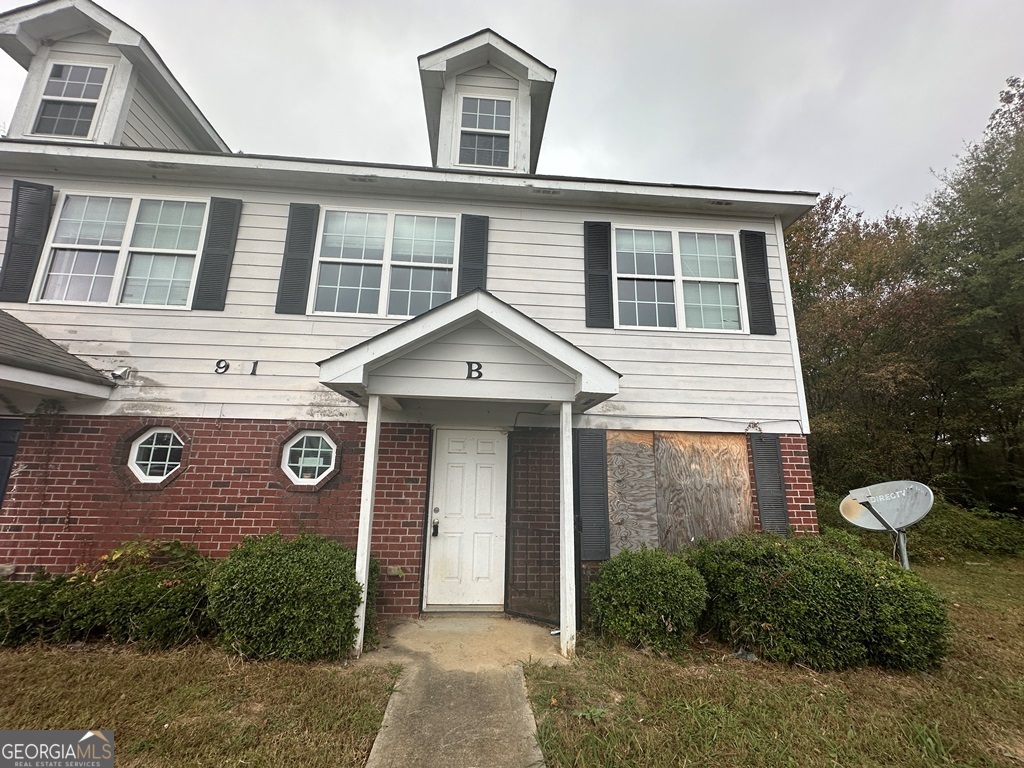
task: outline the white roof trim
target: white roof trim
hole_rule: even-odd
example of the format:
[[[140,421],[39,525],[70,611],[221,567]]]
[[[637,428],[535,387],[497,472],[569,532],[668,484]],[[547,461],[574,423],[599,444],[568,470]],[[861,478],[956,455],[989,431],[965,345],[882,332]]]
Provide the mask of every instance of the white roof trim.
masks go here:
[[[370,374],[373,370],[474,321],[479,321],[575,380],[573,403],[580,410],[585,410],[617,394],[619,390],[619,374],[608,366],[486,291],[478,289],[390,329],[358,345],[320,362],[320,382],[356,402],[365,403],[367,396],[375,393],[367,390]],[[517,400],[548,402],[546,397],[531,397],[527,390]]]
[[[65,173],[177,183],[209,182],[219,187],[231,184],[264,186],[278,184],[315,193],[393,194],[453,198],[467,196],[479,201],[518,202],[532,206],[555,204],[675,213],[694,213],[736,216],[780,217],[785,228],[814,206],[818,193],[799,191],[759,190],[582,178],[481,172],[261,155],[229,155],[85,145],[10,139],[0,141],[0,165],[9,171]]]
[[[90,383],[67,377],[0,364],[0,392],[8,389],[50,396],[66,396],[105,400],[109,398],[114,386],[113,384],[107,385]]]
[[[554,70],[490,29],[484,29],[470,36],[418,57],[421,73],[431,71],[444,73],[448,76],[478,67],[491,61],[520,79],[541,82],[554,82],[556,74]]]
[[[110,44],[118,49],[140,73],[144,82],[149,85],[198,143],[211,151],[231,152],[226,144],[179,83],[147,40],[137,31],[90,0],[46,0],[0,14],[0,47],[26,69],[44,39],[59,39],[90,30],[106,35]]]

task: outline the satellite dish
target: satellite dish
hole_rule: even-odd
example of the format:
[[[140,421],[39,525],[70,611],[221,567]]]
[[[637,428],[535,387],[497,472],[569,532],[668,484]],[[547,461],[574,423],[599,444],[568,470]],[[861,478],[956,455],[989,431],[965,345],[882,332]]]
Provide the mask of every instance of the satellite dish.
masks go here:
[[[849,522],[859,527],[876,531],[904,529],[916,523],[926,516],[932,507],[934,498],[931,489],[926,485],[913,481],[892,481],[852,490],[840,505],[840,513]],[[876,514],[864,506],[863,502],[868,502]]]
[[[910,569],[906,548],[906,528],[921,520],[931,509],[934,499],[931,488],[915,481],[892,481],[851,490],[840,504],[840,515],[852,524],[869,530],[887,531],[894,535],[900,562],[905,569]]]

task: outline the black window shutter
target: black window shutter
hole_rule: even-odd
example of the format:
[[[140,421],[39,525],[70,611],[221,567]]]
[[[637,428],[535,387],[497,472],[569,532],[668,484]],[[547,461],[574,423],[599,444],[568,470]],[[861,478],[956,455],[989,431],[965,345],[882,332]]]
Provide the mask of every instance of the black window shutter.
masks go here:
[[[787,535],[789,531],[789,520],[779,435],[773,434],[749,433],[748,437],[753,461],[755,486],[758,504],[758,509],[762,530]]]
[[[460,264],[457,295],[462,295],[478,288],[486,290],[486,281],[489,219],[485,216],[463,214],[461,226]]]
[[[772,335],[777,334],[772,296],[770,290],[766,241],[766,233],[759,231],[740,231],[740,238],[750,329],[751,334]]]
[[[575,429],[573,433],[574,463],[574,496],[576,515],[580,529],[580,557],[581,561],[607,560],[610,556],[606,447],[605,431],[596,429]]]
[[[279,283],[276,310],[276,314],[305,314],[307,310],[307,302],[320,208],[315,204],[291,203],[289,213],[289,219]]]
[[[584,222],[585,309],[587,327],[614,328],[612,281],[611,223],[607,222]]]
[[[223,311],[236,242],[242,205],[242,201],[236,199],[212,198],[210,205],[210,211],[206,239],[203,247],[196,286],[192,304],[192,309]]]
[[[14,180],[13,184],[12,199],[7,242],[0,277],[0,301],[27,303],[50,223],[53,192],[52,186]]]

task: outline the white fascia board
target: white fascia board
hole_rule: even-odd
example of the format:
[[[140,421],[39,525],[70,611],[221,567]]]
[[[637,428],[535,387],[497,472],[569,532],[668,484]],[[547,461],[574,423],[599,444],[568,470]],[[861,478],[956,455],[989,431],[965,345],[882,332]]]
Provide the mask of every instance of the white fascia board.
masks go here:
[[[418,58],[418,64],[421,71],[442,72],[449,76],[487,63],[490,59],[503,66],[516,76],[533,81],[546,82],[553,82],[556,75],[555,71],[490,29],[482,31],[442,48],[423,55]]]
[[[704,215],[778,217],[785,228],[815,205],[818,193],[675,185],[596,179],[481,172],[271,156],[187,152],[17,140],[0,140],[0,168],[74,174],[175,183],[207,182],[219,186],[230,184],[301,189],[305,194],[350,192],[426,196],[433,198],[468,198],[484,201],[524,203],[534,206],[557,204],[660,213],[699,213]]]
[[[80,398],[105,400],[109,398],[114,386],[113,384],[107,385],[90,383],[71,378],[24,369],[0,364],[0,391],[10,389],[54,396],[68,396]]]

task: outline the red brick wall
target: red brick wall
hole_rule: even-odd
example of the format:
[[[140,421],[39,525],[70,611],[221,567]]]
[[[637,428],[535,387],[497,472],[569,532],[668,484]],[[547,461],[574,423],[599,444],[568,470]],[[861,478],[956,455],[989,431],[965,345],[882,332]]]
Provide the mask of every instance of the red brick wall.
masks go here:
[[[134,538],[175,538],[195,545],[206,554],[220,557],[245,536],[280,530],[284,533],[318,532],[355,547],[365,427],[362,423],[265,421],[241,419],[169,419],[56,415],[27,420],[19,440],[15,466],[0,515],[0,563],[14,563],[22,573],[43,568],[55,572],[67,571]],[[372,548],[382,565],[380,610],[383,615],[418,613],[430,435],[429,426],[383,425]],[[333,437],[341,454],[337,472],[317,487],[295,486],[280,469],[283,443],[302,429],[324,430]],[[163,484],[140,484],[126,466],[132,440],[151,426],[173,427],[185,443],[183,469]]]
[[[560,609],[559,547],[560,527],[560,438],[558,429],[517,429],[509,433],[510,488],[509,525],[510,544],[509,548],[508,607],[511,612],[557,622]]]
[[[819,532],[816,512],[814,492],[805,435],[796,434],[780,435],[780,445],[790,526],[796,533],[811,533],[815,534]],[[750,467],[751,489],[755,528],[760,531],[760,521],[754,482],[753,461],[748,447],[748,462]]]

